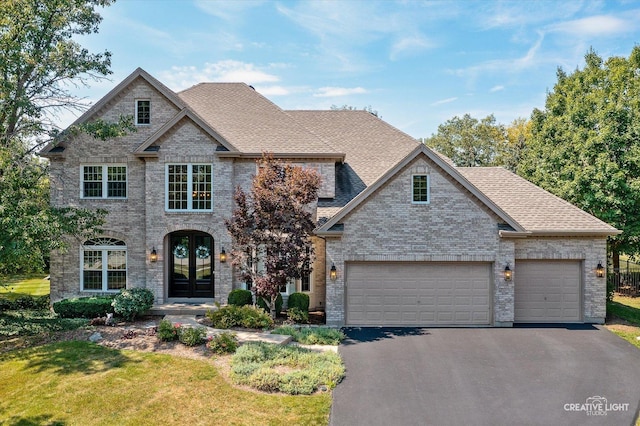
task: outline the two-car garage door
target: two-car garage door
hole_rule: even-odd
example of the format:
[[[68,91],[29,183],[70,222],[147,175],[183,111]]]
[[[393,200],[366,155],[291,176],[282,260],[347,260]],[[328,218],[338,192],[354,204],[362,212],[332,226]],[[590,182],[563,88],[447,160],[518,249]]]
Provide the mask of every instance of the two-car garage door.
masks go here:
[[[384,262],[352,262],[347,264],[346,273],[346,324],[354,326],[412,326],[435,325],[489,325],[491,321],[491,276],[489,263]]]

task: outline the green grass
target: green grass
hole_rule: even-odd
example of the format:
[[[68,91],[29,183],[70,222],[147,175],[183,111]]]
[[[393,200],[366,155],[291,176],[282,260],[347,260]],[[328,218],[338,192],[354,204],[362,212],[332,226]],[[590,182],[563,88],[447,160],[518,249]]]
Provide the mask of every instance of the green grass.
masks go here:
[[[629,323],[631,325],[622,326],[612,325],[608,325],[609,330],[640,349],[640,340],[637,339],[640,337],[640,298],[634,298],[617,295],[615,295],[613,302],[607,302],[607,317],[616,317]]]
[[[327,393],[310,396],[290,396],[259,394],[235,388],[226,382],[210,362],[174,357],[169,355],[131,351],[118,351],[87,342],[74,341],[57,343],[8,353],[0,356],[0,394],[8,397],[0,399],[0,424],[15,425],[45,424],[68,425],[170,425],[251,424],[270,425],[293,424],[328,424],[331,396]]]
[[[0,277],[0,297],[5,297],[11,300],[15,300],[19,297],[27,295],[36,296],[42,296],[50,294],[50,281],[45,279],[48,275],[44,274],[37,274],[39,275],[16,276],[7,278],[3,277]]]
[[[634,298],[615,295],[613,301],[607,303],[607,312],[608,316],[613,316],[628,321],[628,322],[636,325],[640,325],[640,298]]]

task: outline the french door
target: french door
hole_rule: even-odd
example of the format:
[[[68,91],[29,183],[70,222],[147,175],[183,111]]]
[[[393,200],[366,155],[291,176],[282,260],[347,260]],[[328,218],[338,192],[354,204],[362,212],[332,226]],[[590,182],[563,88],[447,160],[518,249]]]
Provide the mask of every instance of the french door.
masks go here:
[[[169,285],[169,297],[184,298],[214,298],[213,238],[208,234],[196,231],[180,231],[170,234],[169,270],[170,274]]]

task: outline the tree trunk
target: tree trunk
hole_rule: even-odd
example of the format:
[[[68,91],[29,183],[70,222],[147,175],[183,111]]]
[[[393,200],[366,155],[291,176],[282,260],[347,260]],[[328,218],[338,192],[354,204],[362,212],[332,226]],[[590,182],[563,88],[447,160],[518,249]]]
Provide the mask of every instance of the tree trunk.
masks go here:
[[[276,310],[276,306],[277,294],[274,296],[272,295],[270,299],[270,313],[273,320],[275,321],[277,314]]]
[[[612,256],[613,272],[615,273],[619,273],[620,271],[620,257],[619,252],[616,246],[612,244]]]

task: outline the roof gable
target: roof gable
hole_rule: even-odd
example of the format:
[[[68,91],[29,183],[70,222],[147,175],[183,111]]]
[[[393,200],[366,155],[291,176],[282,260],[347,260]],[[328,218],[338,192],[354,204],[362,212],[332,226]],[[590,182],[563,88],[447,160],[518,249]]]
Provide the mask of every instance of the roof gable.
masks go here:
[[[453,167],[445,160],[423,144],[419,144],[413,151],[384,174],[372,184],[354,198],[325,223],[316,229],[317,234],[333,233],[332,227],[335,225],[358,206],[366,201],[383,185],[388,181],[392,179],[408,164],[419,155],[425,155],[464,188],[483,203],[495,214],[515,230],[521,232],[525,232],[524,228],[483,193],[473,185]]]
[[[112,101],[117,96],[139,78],[143,80],[160,93],[171,103],[179,109],[183,109],[185,106],[184,102],[171,90],[140,67],[134,71],[79,117],[68,127],[71,127],[88,121],[104,107]],[[50,153],[55,153],[54,149],[65,136],[65,131],[56,140],[44,147],[39,155],[46,155]]]
[[[166,123],[139,146],[134,152],[135,155],[141,157],[154,157],[158,155],[158,149],[151,149],[153,144],[160,140],[163,135],[179,123],[183,118],[187,118],[207,134],[219,143],[228,151],[238,151],[235,147],[228,142],[220,135],[212,129],[198,116],[187,108],[184,108],[170,120]]]

